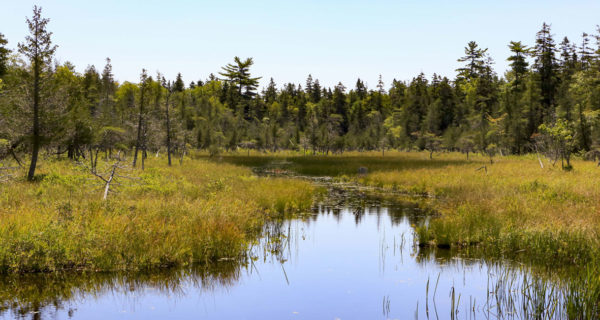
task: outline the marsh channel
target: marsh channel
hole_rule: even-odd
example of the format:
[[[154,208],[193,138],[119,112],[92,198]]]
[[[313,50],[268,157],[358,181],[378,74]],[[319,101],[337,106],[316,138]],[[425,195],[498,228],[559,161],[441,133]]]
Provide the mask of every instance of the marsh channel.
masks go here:
[[[449,249],[419,247],[414,234],[414,227],[425,223],[436,214],[423,206],[423,199],[406,195],[390,195],[378,190],[340,182],[328,177],[289,177],[310,179],[321,188],[323,195],[316,200],[312,211],[296,217],[269,222],[265,227],[262,237],[250,245],[245,258],[220,261],[209,266],[163,270],[150,273],[116,273],[56,274],[7,276],[0,279],[1,319],[336,319],[543,319],[566,317],[565,294],[560,277],[508,258],[493,259]],[[284,165],[272,164],[257,170],[258,174],[290,175]]]

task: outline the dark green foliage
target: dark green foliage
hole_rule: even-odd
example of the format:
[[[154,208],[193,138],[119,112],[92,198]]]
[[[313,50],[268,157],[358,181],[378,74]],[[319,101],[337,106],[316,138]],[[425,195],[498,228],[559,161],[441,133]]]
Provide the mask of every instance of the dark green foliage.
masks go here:
[[[485,60],[487,49],[480,49],[478,45],[475,41],[470,41],[465,49],[465,56],[458,59],[458,61],[466,63],[466,66],[457,69],[458,74],[457,77],[458,80],[465,80],[477,78],[483,74],[485,70]]]
[[[600,34],[592,36],[584,33],[580,44],[576,45],[565,38],[557,49],[548,24],[543,24],[533,48],[515,40],[510,42],[509,70],[500,76],[493,70],[493,61],[488,52],[474,41],[467,43],[455,80],[435,74],[430,78],[421,73],[409,81],[392,80],[388,88],[380,75],[374,88],[369,88],[364,80],[358,78],[351,89],[340,83],[330,88],[321,86],[320,81],[309,74],[302,87],[295,83],[276,84],[273,79],[258,93],[259,78],[251,74],[253,59],[236,57],[219,72],[220,80],[211,73],[206,80],[194,81],[187,88],[180,73],[174,81],[168,82],[159,74],[156,80],[144,73],[139,84],[114,82],[110,58],[100,74],[94,66],[88,66],[81,75],[68,63],[51,68],[50,61],[55,48],[49,43],[50,32],[39,30],[29,21],[31,29],[47,41],[37,55],[30,49],[34,38],[28,37],[26,45],[20,45],[20,52],[29,58],[30,66],[6,64],[2,87],[7,94],[0,96],[1,111],[5,120],[0,128],[0,137],[17,151],[44,144],[53,153],[64,154],[76,160],[90,153],[109,155],[119,150],[136,149],[134,157],[141,151],[142,162],[151,153],[165,152],[180,159],[192,148],[208,150],[215,155],[224,150],[234,151],[241,147],[260,151],[295,150],[316,154],[341,153],[348,150],[380,150],[383,157],[387,149],[443,151],[481,152],[493,159],[494,154],[519,154],[534,151],[557,159],[549,141],[547,128],[554,128],[559,121],[572,132],[569,142],[569,153],[593,151],[600,147],[600,48],[592,48],[590,39],[600,39]],[[38,123],[37,133],[32,135],[21,116],[30,114],[27,92],[21,89],[23,81],[31,84],[35,69],[45,84],[39,87],[38,110],[43,94],[51,104],[45,107],[44,128]],[[5,41],[0,36],[0,61],[6,62]],[[47,23],[36,8],[34,13],[43,28]]]
[[[0,78],[4,76],[4,74],[6,74],[8,67],[8,55],[10,54],[10,50],[5,46],[9,43],[8,42],[4,37],[4,36],[1,32],[0,35]]]
[[[183,92],[185,89],[185,85],[183,81],[181,73],[178,73],[178,74],[174,83],[174,88],[172,89],[176,92]]]

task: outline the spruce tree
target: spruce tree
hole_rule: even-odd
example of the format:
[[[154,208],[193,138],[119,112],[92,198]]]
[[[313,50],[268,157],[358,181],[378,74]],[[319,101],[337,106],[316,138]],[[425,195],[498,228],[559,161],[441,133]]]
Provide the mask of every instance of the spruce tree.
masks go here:
[[[537,125],[546,122],[551,122],[554,118],[555,99],[558,82],[557,72],[556,49],[550,25],[543,22],[542,29],[537,33],[535,51],[535,62],[534,66],[539,78],[539,84],[541,92],[541,119],[538,119]]]
[[[271,78],[269,84],[266,89],[264,93],[264,98],[266,103],[269,104],[275,102],[275,101],[277,97],[277,92],[276,85],[273,79],[274,78]]]
[[[509,56],[507,59],[510,63],[511,68],[515,78],[513,85],[513,87],[517,88],[521,87],[522,80],[528,70],[528,65],[527,58],[531,52],[529,48],[520,42],[510,41],[509,48],[513,55]]]
[[[32,18],[26,18],[30,34],[25,39],[25,43],[18,43],[19,52],[24,55],[29,59],[33,82],[31,86],[33,116],[32,121],[32,153],[30,165],[27,177],[28,181],[33,181],[35,173],[39,151],[42,142],[41,129],[42,124],[40,120],[43,107],[42,95],[44,90],[44,83],[47,78],[48,73],[51,72],[51,63],[57,46],[52,44],[51,38],[52,32],[47,31],[46,27],[50,20],[41,16],[42,8],[34,5]]]
[[[181,73],[178,73],[176,79],[174,83],[173,90],[176,92],[182,92],[185,90],[185,86]]]
[[[590,46],[590,42],[589,35],[585,32],[583,32],[582,35],[581,44],[579,48],[578,55],[579,53],[581,68],[582,70],[586,70],[591,66],[593,58],[593,51],[591,47]]]

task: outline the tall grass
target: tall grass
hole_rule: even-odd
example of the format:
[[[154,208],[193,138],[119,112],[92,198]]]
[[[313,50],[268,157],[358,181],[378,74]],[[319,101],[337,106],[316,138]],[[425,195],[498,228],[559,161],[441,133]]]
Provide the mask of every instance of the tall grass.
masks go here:
[[[574,160],[574,171],[566,172],[547,163],[545,169],[541,168],[534,157],[501,157],[491,166],[484,157],[476,157],[468,163],[416,167],[405,169],[381,170],[359,180],[365,184],[428,195],[440,216],[418,229],[419,241],[423,244],[462,247],[472,245],[484,246],[501,254],[520,252],[549,262],[583,264],[599,253],[600,201],[600,169],[593,163]],[[439,161],[447,163],[452,160],[457,161],[463,157],[457,154],[444,154]],[[418,159],[423,154],[399,154],[398,158]],[[487,172],[477,169],[485,164]]]
[[[41,168],[38,182],[30,183],[21,178],[0,185],[0,273],[52,271],[69,269],[84,270],[136,270],[208,262],[224,258],[237,258],[245,251],[247,243],[256,237],[267,219],[283,214],[308,210],[312,202],[313,187],[307,182],[288,179],[264,178],[253,177],[249,169],[225,164],[216,164],[200,160],[187,161],[181,166],[167,167],[163,158],[147,159],[145,171],[133,170],[125,174],[139,178],[130,181],[124,180],[117,193],[110,195],[107,201],[102,201],[102,193],[95,178],[84,169],[66,160],[45,161]]]
[[[440,214],[427,223],[416,227],[420,245],[463,248],[469,246],[485,247],[491,254],[499,256],[516,254],[548,263],[584,265],[600,252],[600,170],[595,163],[574,159],[573,164],[574,170],[566,172],[546,161],[541,169],[536,155],[496,157],[491,165],[487,156],[471,155],[468,160],[465,155],[456,153],[436,153],[431,161],[427,153],[389,151],[383,156],[377,152],[360,153],[354,152],[331,156],[304,156],[292,153],[260,155],[222,155],[223,161],[254,166],[262,166],[275,162],[294,172],[309,175],[326,175],[399,192],[427,196],[432,207]],[[358,176],[359,167],[366,167],[369,173],[365,176]]]

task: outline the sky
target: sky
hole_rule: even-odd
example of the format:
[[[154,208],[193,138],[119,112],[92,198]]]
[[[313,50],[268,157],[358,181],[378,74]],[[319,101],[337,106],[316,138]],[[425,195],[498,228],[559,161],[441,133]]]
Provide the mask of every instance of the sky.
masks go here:
[[[174,79],[179,71],[186,83],[206,79],[210,73],[218,74],[221,67],[232,61],[234,56],[253,57],[255,63],[251,70],[253,75],[263,77],[260,84],[265,85],[272,76],[278,85],[289,82],[304,84],[309,73],[327,87],[341,82],[348,88],[354,87],[357,78],[365,80],[369,88],[375,88],[380,74],[387,87],[395,79],[408,81],[423,71],[429,77],[434,73],[453,78],[466,44],[473,39],[495,59],[495,70],[502,75],[507,68],[508,44],[512,39],[533,46],[536,33],[544,22],[550,23],[557,43],[565,36],[579,43],[582,32],[594,33],[600,21],[600,0],[582,0],[560,1],[550,0],[520,1],[506,0],[486,1],[402,0],[392,1],[382,0],[360,1],[355,0],[249,1],[222,0],[218,1],[190,0],[157,1],[153,0],[52,1],[0,0],[0,32],[5,35],[12,49],[22,42],[28,31],[25,21],[35,4],[43,8],[43,16],[51,19],[48,27],[58,48],[55,58],[60,62],[72,62],[80,73],[90,64],[102,71],[106,58],[110,56],[116,80],[137,82],[143,67],[153,76],[158,70],[168,79]]]

